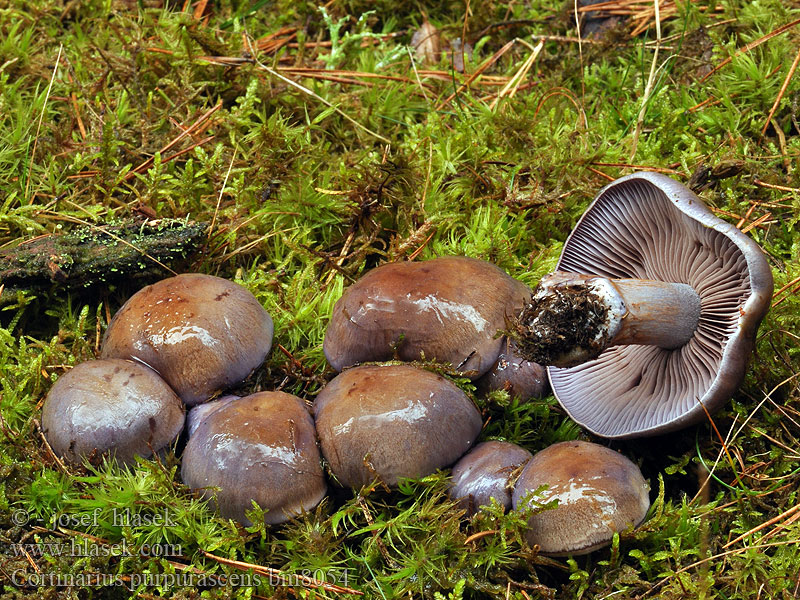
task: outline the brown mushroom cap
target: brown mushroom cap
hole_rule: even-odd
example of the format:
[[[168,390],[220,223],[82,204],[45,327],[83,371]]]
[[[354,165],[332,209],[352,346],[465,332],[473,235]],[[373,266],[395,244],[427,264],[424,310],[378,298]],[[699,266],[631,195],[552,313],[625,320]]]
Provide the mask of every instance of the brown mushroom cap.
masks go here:
[[[92,360],[77,365],[58,379],[49,392],[44,403],[42,417],[42,428],[46,438],[55,453],[72,462],[105,454],[112,455],[122,464],[133,464],[135,455],[147,457],[169,445],[181,432],[184,422],[184,406],[171,388],[152,370],[143,365],[120,359]]]
[[[194,406],[188,412],[186,416],[186,432],[190,438],[202,422],[210,415],[218,409],[226,405],[230,402],[241,398],[235,395],[226,395],[208,402]]]
[[[479,378],[476,382],[477,391],[484,394],[497,390],[506,389],[510,396],[528,400],[532,398],[539,398],[543,396],[548,386],[548,381],[545,367],[535,362],[527,360],[520,355],[515,343],[509,339],[504,339],[501,352],[491,369]]]
[[[517,314],[530,296],[530,290],[491,263],[470,257],[452,256],[421,262],[403,262],[386,264],[369,272],[346,290],[335,306],[326,333],[323,348],[328,361],[336,371],[361,362],[391,360],[396,352],[399,360],[410,361],[424,359],[444,362],[463,372],[471,371],[474,378],[487,371],[496,360],[503,342],[497,332],[505,328],[506,318]]]
[[[204,497],[214,500],[223,518],[232,518],[247,526],[253,524],[245,515],[254,501],[267,512],[264,519],[267,524],[281,523],[319,504],[327,490],[314,433],[314,423],[302,400],[292,395],[281,392],[261,392],[225,403],[206,416],[191,435],[183,454],[181,474],[185,485],[201,490]]]
[[[517,469],[532,458],[532,453],[512,443],[500,441],[487,441],[477,445],[454,465],[452,472],[452,481],[449,493],[451,498],[459,500],[459,505],[470,515],[475,513],[479,507],[489,505],[493,497],[507,510],[512,506],[511,491],[509,485],[511,477]]]
[[[453,463],[471,447],[482,426],[480,414],[474,405],[462,391],[442,376],[408,365],[368,366],[346,370],[331,381],[318,395],[314,404],[314,413],[322,452],[332,471],[342,485],[356,487],[368,484],[378,476],[388,485],[396,485],[400,478],[422,477]]]
[[[518,511],[532,499],[544,504],[558,499],[556,508],[542,510],[529,517],[526,538],[531,546],[538,545],[541,553],[551,555],[584,554],[610,543],[614,534],[639,525],[644,519],[649,507],[649,487],[637,466],[623,455],[597,444],[580,441],[569,441],[555,444],[536,454],[525,467],[516,483],[513,495],[513,508]],[[541,486],[549,486],[540,495],[531,495]]]
[[[103,358],[125,358],[139,361],[157,370],[189,407],[204,402],[218,392],[243,380],[264,361],[271,347],[273,326],[270,316],[247,289],[227,280],[203,274],[182,274],[143,288],[128,300],[113,318],[104,337],[102,353]]]
[[[699,422],[730,399],[743,377],[754,344],[757,328],[769,307],[773,286],[772,273],[759,246],[734,226],[715,217],[696,195],[678,182],[657,173],[638,173],[621,178],[605,187],[583,215],[565,245],[557,269],[564,272],[592,274],[613,279],[651,280],[689,285],[700,298],[700,316],[691,340],[674,350],[653,345],[612,346],[595,359],[570,368],[547,367],[554,395],[573,419],[599,436],[621,438],[660,434]]]

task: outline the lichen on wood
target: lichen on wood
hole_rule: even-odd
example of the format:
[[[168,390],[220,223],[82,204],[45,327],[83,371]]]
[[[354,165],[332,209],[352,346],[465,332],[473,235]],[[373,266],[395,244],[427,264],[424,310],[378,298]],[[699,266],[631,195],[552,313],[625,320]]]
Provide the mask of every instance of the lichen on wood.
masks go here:
[[[51,234],[26,241],[14,247],[0,251],[0,283],[3,287],[0,296],[0,305],[14,300],[19,291],[41,292],[56,289],[79,290],[130,279],[163,276],[169,273],[168,267],[188,258],[198,250],[207,238],[208,224],[169,219],[147,220],[138,219],[104,226],[86,226],[61,234]]]

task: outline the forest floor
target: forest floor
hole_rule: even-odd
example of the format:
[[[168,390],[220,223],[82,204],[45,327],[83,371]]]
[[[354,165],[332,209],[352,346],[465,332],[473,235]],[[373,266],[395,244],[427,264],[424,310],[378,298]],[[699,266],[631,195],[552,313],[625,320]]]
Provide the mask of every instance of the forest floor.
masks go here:
[[[0,300],[0,598],[344,598],[358,592],[369,598],[657,598],[800,599],[800,228],[800,75],[800,2],[783,0],[660,1],[657,28],[653,0],[613,0],[592,22],[569,1],[416,1],[378,0],[189,2],[153,0],[0,0],[0,249],[5,257],[59,233],[109,243],[108,229],[155,221],[188,233],[158,257],[175,271],[200,271],[231,279],[250,289],[275,320],[275,347],[265,363],[238,391],[282,389],[309,401],[334,374],[322,354],[323,334],[335,300],[363,272],[385,262],[460,254],[489,260],[531,287],[555,265],[568,234],[597,192],[610,181],[637,170],[656,170],[692,187],[717,216],[741,229],[763,247],[775,278],[775,294],[746,377],[731,401],[705,423],[666,436],[621,442],[597,439],[571,421],[552,396],[524,404],[501,391],[477,400],[486,424],[480,439],[507,439],[535,452],[557,441],[586,438],[619,450],[640,466],[652,489],[653,506],[643,526],[620,534],[609,548],[573,558],[544,558],[525,544],[520,517],[491,510],[468,521],[447,497],[448,470],[404,483],[397,489],[335,490],[317,510],[284,526],[245,528],[220,518],[179,481],[179,452],[125,470],[112,463],[63,465],[46,449],[40,427],[42,400],[55,380],[73,365],[98,356],[100,341],[111,316],[136,289],[170,273],[140,253],[77,277],[56,252],[40,264],[51,276],[24,278],[4,272]],[[114,512],[141,517],[119,525]],[[415,31],[428,40],[412,48]],[[165,557],[146,549],[172,547]]]

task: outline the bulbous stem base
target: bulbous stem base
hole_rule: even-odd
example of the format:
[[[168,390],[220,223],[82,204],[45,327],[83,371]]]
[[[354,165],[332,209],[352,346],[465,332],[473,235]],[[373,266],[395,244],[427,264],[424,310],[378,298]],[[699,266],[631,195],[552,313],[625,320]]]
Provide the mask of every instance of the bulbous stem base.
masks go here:
[[[692,338],[699,322],[701,303],[700,298],[692,287],[686,284],[634,279],[611,279],[599,276],[556,271],[544,277],[534,292],[532,297],[512,327],[511,335],[517,343],[524,358],[545,365],[564,367],[574,366],[595,358],[608,347],[615,345],[654,345],[667,349],[679,348]]]

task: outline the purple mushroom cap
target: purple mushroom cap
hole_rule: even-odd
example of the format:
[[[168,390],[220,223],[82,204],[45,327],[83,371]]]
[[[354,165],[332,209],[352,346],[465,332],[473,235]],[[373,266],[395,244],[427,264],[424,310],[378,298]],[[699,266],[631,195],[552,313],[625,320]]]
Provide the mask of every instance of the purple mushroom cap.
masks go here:
[[[185,274],[165,279],[144,288],[132,296],[114,316],[103,339],[102,358],[126,358],[141,362],[158,371],[189,407],[205,402],[220,391],[243,380],[264,361],[271,347],[273,332],[272,318],[247,289],[227,280],[205,274]]]
[[[113,455],[121,464],[133,464],[135,455],[146,457],[165,448],[177,438],[184,426],[184,408],[179,398],[157,373],[141,364],[119,359],[91,360],[77,365],[58,379],[49,392],[43,405],[42,426],[45,437],[55,453],[71,462],[79,462],[85,458]]]
[[[518,469],[532,458],[532,453],[512,443],[500,441],[487,441],[477,445],[454,465],[452,473],[452,481],[449,493],[452,499],[459,500],[459,506],[470,515],[475,513],[480,506],[490,505],[492,497],[507,510],[511,507],[512,501],[510,485],[512,476],[519,473]]]
[[[595,434],[612,438],[626,438],[665,433],[700,421],[731,398],[742,379],[754,345],[757,328],[769,307],[773,286],[771,270],[760,247],[734,226],[715,217],[693,192],[674,180],[656,173],[636,173],[619,179],[604,188],[579,221],[565,245],[556,270],[614,278],[663,281],[690,285],[700,297],[700,318],[692,339],[674,350],[650,345],[615,345],[588,362],[570,368],[547,367],[554,395],[573,419]]]
[[[361,362],[390,360],[396,356],[404,362],[425,359],[449,363],[456,369],[477,378],[493,365],[501,349],[502,340],[497,331],[505,329],[506,319],[518,313],[530,295],[529,288],[489,262],[469,257],[451,256],[420,262],[389,263],[372,270],[347,289],[336,304],[326,332],[323,347],[328,362],[338,371]]]
[[[535,362],[527,360],[520,355],[514,342],[505,338],[501,352],[492,368],[476,381],[477,390],[483,394],[498,390],[507,390],[510,396],[528,400],[532,398],[539,398],[543,396],[548,386],[547,376],[545,367]]]
[[[327,490],[315,437],[314,423],[302,400],[292,395],[281,392],[261,392],[223,404],[205,417],[188,440],[182,459],[181,477],[187,486],[201,490],[203,496],[213,500],[224,518],[232,518],[247,526],[253,524],[245,515],[254,501],[266,512],[264,519],[266,524],[278,524],[315,507],[325,495]]]
[[[314,413],[322,452],[333,473],[342,485],[356,487],[366,485],[378,477],[389,486],[396,485],[400,478],[422,477],[453,463],[469,449],[480,432],[482,423],[478,410],[464,392],[442,376],[408,365],[368,366],[350,368],[332,380],[318,395],[314,404]]]
[[[550,555],[585,554],[610,543],[614,534],[639,525],[645,519],[649,506],[649,487],[637,466],[623,455],[600,445],[581,441],[571,441],[555,444],[536,454],[526,465],[518,479],[513,494],[513,508],[519,511],[534,499],[544,505],[557,499],[557,506],[536,512],[529,518],[526,539],[531,546],[538,545],[541,553]],[[542,486],[547,486],[543,492],[535,494]]]

